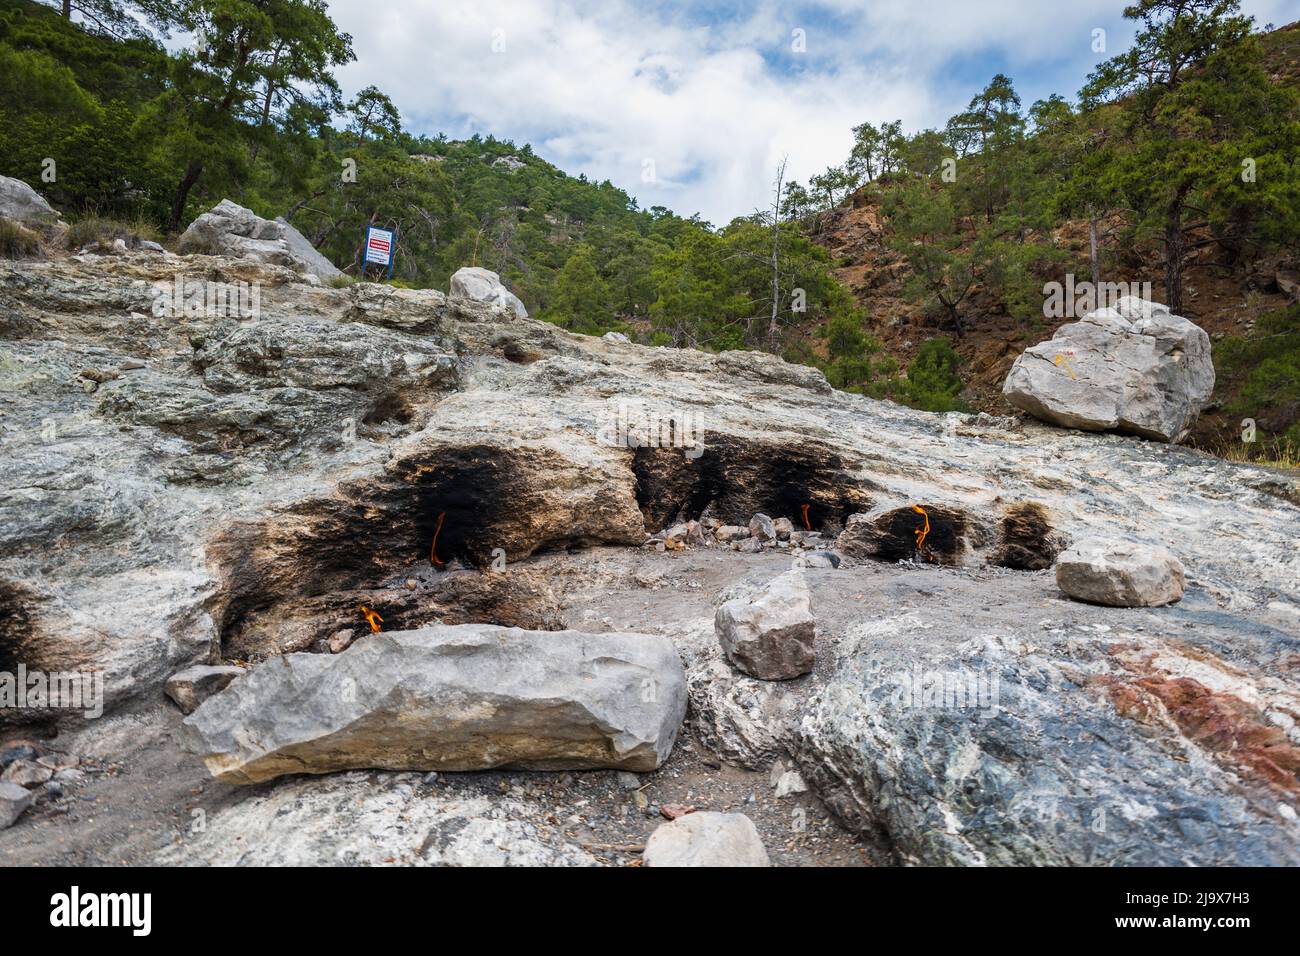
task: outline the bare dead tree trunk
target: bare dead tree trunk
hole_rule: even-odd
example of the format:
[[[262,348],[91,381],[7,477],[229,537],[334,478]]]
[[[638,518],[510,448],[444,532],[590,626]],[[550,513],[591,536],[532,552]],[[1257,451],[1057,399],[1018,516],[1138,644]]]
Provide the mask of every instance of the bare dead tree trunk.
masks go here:
[[[784,157],[778,167],[772,213],[772,295],[770,319],[768,333],[768,351],[774,354],[778,353],[779,337],[779,313],[780,291],[779,264],[780,208],[787,161]]]
[[[1098,220],[1095,212],[1090,215],[1089,224],[1090,264],[1091,280],[1095,287],[1101,283],[1099,260]]]
[[[1167,307],[1175,314],[1181,314],[1183,306],[1183,260],[1186,252],[1184,230],[1182,218],[1186,196],[1190,187],[1183,185],[1177,190],[1167,209],[1165,230],[1166,280]]]

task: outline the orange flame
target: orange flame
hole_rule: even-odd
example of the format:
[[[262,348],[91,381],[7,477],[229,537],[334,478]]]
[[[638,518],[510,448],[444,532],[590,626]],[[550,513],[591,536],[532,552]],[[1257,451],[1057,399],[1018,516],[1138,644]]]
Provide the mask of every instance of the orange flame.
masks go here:
[[[441,530],[445,516],[445,512],[441,512],[438,516],[435,529],[432,540],[431,546],[430,559],[433,564],[440,569],[444,566],[445,562],[438,558],[436,551],[437,540]]]
[[[381,631],[380,623],[376,622],[383,622],[383,618],[375,611],[362,604],[360,610],[370,626],[372,633],[376,633]]]
[[[811,526],[809,516],[810,504],[803,504],[801,507],[801,511],[802,521],[806,530],[811,531],[813,530]]]
[[[915,530],[916,540],[916,548],[919,552],[931,529],[928,514],[924,508],[919,505],[913,505],[912,509],[923,517],[924,521],[923,527],[920,527]]]

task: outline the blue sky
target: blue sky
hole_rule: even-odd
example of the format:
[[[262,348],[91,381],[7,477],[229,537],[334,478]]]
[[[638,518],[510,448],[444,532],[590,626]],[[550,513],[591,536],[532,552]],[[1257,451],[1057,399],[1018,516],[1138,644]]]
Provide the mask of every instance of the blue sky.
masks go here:
[[[785,155],[791,176],[802,181],[846,156],[854,124],[901,118],[908,131],[942,124],[998,71],[1011,75],[1026,105],[1055,91],[1073,98],[1095,64],[1130,44],[1135,27],[1122,19],[1123,0],[991,0],[825,0],[815,3],[571,0],[332,0],[330,10],[339,26],[353,35],[358,59],[339,74],[347,93],[373,83],[394,97],[409,130],[462,138],[474,132],[530,143],[539,154],[572,174],[611,180],[647,206],[660,204],[722,224],[766,203],[775,164]],[[1300,18],[1300,0],[1243,0],[1243,12],[1279,25]],[[1106,52],[1093,52],[1094,30],[1105,30]]]

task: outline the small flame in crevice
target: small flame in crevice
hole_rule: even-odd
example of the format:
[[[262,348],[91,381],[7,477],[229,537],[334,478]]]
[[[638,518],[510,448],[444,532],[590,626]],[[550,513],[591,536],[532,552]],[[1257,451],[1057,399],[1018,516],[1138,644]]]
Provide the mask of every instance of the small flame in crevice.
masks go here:
[[[431,546],[430,557],[431,563],[440,569],[444,566],[445,562],[438,558],[436,551],[437,540],[441,530],[445,516],[445,512],[441,512],[438,516],[435,529],[432,540]]]
[[[813,530],[811,525],[809,516],[810,504],[803,504],[801,507],[801,515],[803,524],[806,530],[811,531]]]
[[[917,513],[923,517],[923,526],[919,527],[915,530],[916,542],[916,549],[919,553],[931,529],[928,514],[924,508],[919,505],[913,505],[912,509]]]
[[[363,616],[367,621],[373,634],[381,631],[380,623],[383,623],[383,618],[375,611],[362,604],[360,610]]]

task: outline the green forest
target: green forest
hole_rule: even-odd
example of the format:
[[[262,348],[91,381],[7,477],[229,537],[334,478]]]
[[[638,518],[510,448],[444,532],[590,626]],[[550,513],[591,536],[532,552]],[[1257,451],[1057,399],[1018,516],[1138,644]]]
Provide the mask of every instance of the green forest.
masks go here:
[[[998,74],[941,128],[906,132],[899,121],[856,126],[850,155],[803,185],[773,169],[770,209],[718,226],[659,207],[645,209],[616,185],[568,176],[523,145],[489,136],[460,141],[408,131],[389,96],[372,87],[345,98],[333,72],[353,58],[351,39],[334,25],[322,0],[64,0],[50,7],[26,0],[0,0],[0,173],[30,182],[75,223],[78,242],[104,228],[172,238],[200,213],[227,197],[266,217],[284,216],[337,265],[356,277],[359,239],[368,224],[398,231],[397,282],[445,289],[450,273],[470,263],[498,271],[534,314],[578,333],[621,331],[649,344],[710,349],[763,349],[824,368],[833,385],[936,410],[962,409],[960,360],[952,346],[990,306],[1030,323],[1041,321],[1044,282],[1066,267],[1053,231],[1064,219],[1088,223],[1091,279],[1130,278],[1137,266],[1161,278],[1172,311],[1184,308],[1185,265],[1196,250],[1213,243],[1229,271],[1268,254],[1294,255],[1300,242],[1300,99],[1293,76],[1280,83],[1268,68],[1269,36],[1239,14],[1235,0],[1142,0],[1126,10],[1137,38],[1129,50],[1102,62],[1077,95],[1023,104],[1011,78]],[[882,352],[869,317],[833,275],[836,263],[816,238],[823,215],[855,196],[879,204],[888,219],[891,245],[908,263],[907,295],[935,317],[937,330],[906,369]],[[1265,363],[1268,383],[1245,381],[1272,407],[1291,407],[1289,422],[1300,420],[1300,355],[1294,309],[1266,322],[1276,348],[1229,341],[1223,352],[1246,381]],[[193,36],[193,45],[169,52],[159,37]]]

